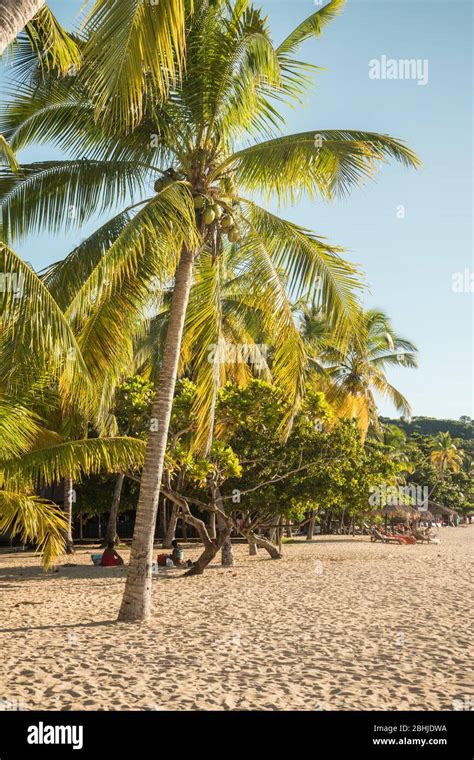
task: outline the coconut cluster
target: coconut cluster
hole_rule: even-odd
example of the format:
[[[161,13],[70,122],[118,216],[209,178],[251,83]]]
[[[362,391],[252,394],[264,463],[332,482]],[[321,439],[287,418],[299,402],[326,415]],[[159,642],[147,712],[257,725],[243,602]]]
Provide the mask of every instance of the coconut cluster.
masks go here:
[[[224,198],[220,198],[212,200],[202,194],[197,194],[194,198],[194,207],[197,213],[202,219],[203,223],[207,226],[217,224],[219,229],[222,234],[226,234],[229,242],[234,243],[239,241],[240,237],[230,199]]]
[[[208,227],[216,224],[221,234],[226,235],[230,243],[234,243],[239,242],[240,238],[235,213],[235,202],[228,198],[224,197],[219,197],[219,191],[217,187],[211,187],[208,194],[201,192],[195,193],[193,202],[197,217]],[[180,178],[174,169],[170,168],[164,172],[163,176],[156,180],[154,184],[154,189],[156,193],[160,193],[169,185],[174,183]]]

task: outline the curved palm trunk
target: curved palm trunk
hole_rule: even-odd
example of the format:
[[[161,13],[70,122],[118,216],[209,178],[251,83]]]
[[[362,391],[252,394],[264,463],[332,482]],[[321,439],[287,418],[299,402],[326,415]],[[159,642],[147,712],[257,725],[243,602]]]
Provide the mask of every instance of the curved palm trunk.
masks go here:
[[[113,498],[105,538],[105,543],[109,543],[115,541],[117,537],[117,521],[124,478],[124,474],[119,473],[116,480],[114,490]]]
[[[13,42],[18,35],[44,4],[44,0],[0,0],[0,55],[2,55],[6,47]]]
[[[137,621],[149,619],[151,611],[151,590],[152,578],[151,571],[155,526],[172,405],[176,381],[181,343],[193,272],[193,253],[184,248],[176,272],[167,333],[164,350],[163,363],[158,383],[158,390],[152,406],[151,418],[144,464],[141,480],[139,497],[126,584],[118,619],[124,621]]]
[[[74,491],[73,486],[73,481],[71,477],[68,476],[64,478],[64,511],[66,516],[67,524],[65,535],[65,549],[67,554],[74,553],[74,545],[72,535],[72,515]]]

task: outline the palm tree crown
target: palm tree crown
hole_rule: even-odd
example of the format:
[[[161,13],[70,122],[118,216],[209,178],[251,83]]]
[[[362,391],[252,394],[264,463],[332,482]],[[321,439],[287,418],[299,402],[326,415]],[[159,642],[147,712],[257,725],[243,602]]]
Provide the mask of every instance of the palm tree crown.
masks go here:
[[[364,438],[371,423],[378,429],[378,417],[374,393],[391,400],[396,409],[407,416],[411,416],[411,408],[407,399],[386,379],[385,370],[390,366],[416,367],[416,347],[409,341],[399,336],[395,333],[387,316],[382,312],[374,310],[364,312],[362,340],[352,340],[346,351],[329,344],[321,351],[326,370],[330,379],[329,396],[336,404],[342,416],[356,418]]]

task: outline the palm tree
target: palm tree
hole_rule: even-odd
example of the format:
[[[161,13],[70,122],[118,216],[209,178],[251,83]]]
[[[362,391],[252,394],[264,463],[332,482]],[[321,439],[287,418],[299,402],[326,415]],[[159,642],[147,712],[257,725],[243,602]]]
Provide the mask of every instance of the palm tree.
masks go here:
[[[456,473],[460,471],[463,461],[464,452],[457,448],[450,435],[449,432],[439,432],[434,441],[434,446],[430,456],[432,462],[441,477],[450,470]]]
[[[388,367],[416,367],[416,347],[409,341],[396,335],[387,316],[381,311],[369,310],[364,313],[363,338],[352,340],[346,350],[335,347],[329,342],[322,352],[322,356],[329,381],[326,385],[329,400],[333,402],[340,416],[355,419],[364,440],[371,424],[378,431],[378,415],[374,392],[389,399],[400,412],[407,416],[411,416],[411,407],[406,398],[387,380],[385,372]]]
[[[155,91],[153,76],[141,78],[136,92],[146,91],[134,127],[122,106],[112,107],[114,119],[109,118],[109,111],[88,78],[86,61],[79,74],[65,82],[50,78],[18,93],[3,115],[1,126],[15,148],[46,137],[77,157],[70,161],[53,161],[23,167],[23,177],[5,172],[0,184],[4,230],[15,236],[42,227],[57,231],[67,222],[81,225],[93,212],[109,210],[132,195],[131,203],[81,246],[88,256],[75,271],[80,251],[69,259],[58,275],[73,291],[83,277],[87,278],[66,311],[70,322],[95,335],[97,368],[90,374],[117,376],[131,346],[122,334],[132,335],[143,317],[152,290],[174,281],[160,377],[152,412],[127,583],[120,618],[124,620],[146,619],[150,613],[153,535],[182,336],[195,264],[206,249],[216,260],[221,254],[225,237],[241,249],[256,277],[265,283],[275,305],[281,303],[287,286],[298,299],[318,282],[319,299],[335,332],[335,344],[342,346],[348,333],[356,333],[359,313],[354,289],[359,283],[356,270],[313,233],[268,211],[246,195],[256,192],[267,198],[276,195],[281,202],[294,200],[303,193],[329,200],[374,174],[377,163],[391,157],[410,167],[419,165],[414,153],[390,136],[358,131],[321,130],[282,136],[283,121],[274,103],[298,101],[308,86],[308,67],[294,57],[301,43],[318,33],[342,6],[341,0],[334,0],[297,27],[278,47],[273,44],[266,21],[259,11],[245,3],[211,3],[203,0],[194,3],[194,15],[187,18],[185,71],[167,99]],[[276,307],[271,330],[282,335],[281,347],[273,358],[272,377],[287,383],[290,406],[296,410],[304,388],[305,353],[301,339],[295,336],[292,316]],[[236,143],[246,137],[261,140],[236,150]],[[154,195],[143,200],[147,184],[154,179]],[[286,431],[291,423],[291,412],[281,425]],[[67,211],[73,205],[76,218],[68,220]],[[94,46],[94,32],[85,46]]]

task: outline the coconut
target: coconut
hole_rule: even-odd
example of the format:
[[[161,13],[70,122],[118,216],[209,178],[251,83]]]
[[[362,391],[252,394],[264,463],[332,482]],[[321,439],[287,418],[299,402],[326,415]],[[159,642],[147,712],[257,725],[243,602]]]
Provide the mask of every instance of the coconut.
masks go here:
[[[194,199],[193,204],[195,209],[198,210],[203,208],[205,204],[205,199],[202,195],[198,195],[194,197]]]
[[[232,216],[228,214],[224,214],[222,217],[221,221],[221,225],[222,229],[228,229],[232,227],[233,225],[233,220]]]
[[[232,228],[228,233],[228,240],[232,243],[238,242],[239,238],[239,233],[237,229]]]
[[[209,225],[213,223],[216,217],[216,215],[213,209],[214,208],[208,207],[205,211],[203,215],[204,224]]]
[[[215,213],[217,220],[218,218],[219,220],[222,215],[222,209],[220,205],[218,204],[214,204],[213,207],[212,207]]]

